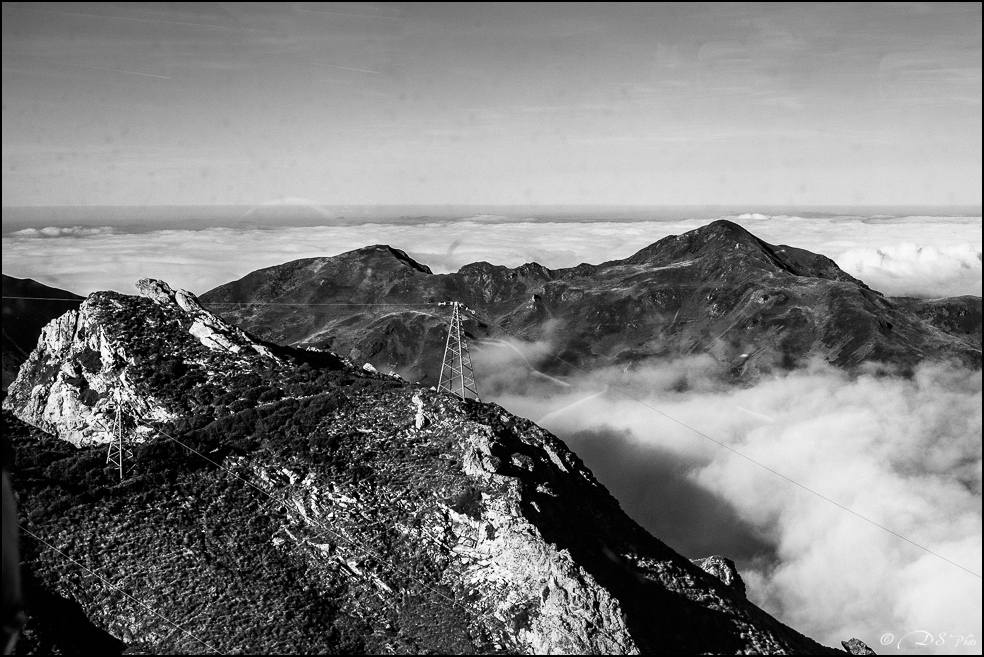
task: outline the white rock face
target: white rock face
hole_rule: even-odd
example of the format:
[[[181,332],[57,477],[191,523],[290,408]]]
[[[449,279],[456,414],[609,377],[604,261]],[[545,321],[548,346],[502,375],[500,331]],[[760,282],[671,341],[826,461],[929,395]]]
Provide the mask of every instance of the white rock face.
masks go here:
[[[706,572],[716,577],[744,597],[746,594],[746,586],[739,573],[734,562],[728,558],[718,555],[692,560],[692,562]]]
[[[233,353],[237,353],[241,351],[240,346],[234,343],[230,338],[206,323],[201,319],[196,319],[189,331],[192,335],[196,337],[207,347],[211,349]]]
[[[424,405],[423,401],[419,395],[413,395],[412,401],[416,409],[414,423],[415,427],[418,431],[424,428],[429,422],[424,411]]]
[[[135,284],[140,294],[164,305],[173,304],[195,319],[188,332],[200,340],[203,345],[211,349],[236,354],[246,347],[265,357],[275,358],[268,348],[255,342],[240,329],[234,327],[201,306],[196,296],[185,290],[174,290],[165,282],[153,279],[142,279]]]
[[[485,510],[479,523],[449,509],[453,535],[458,536],[458,543],[452,550],[466,560],[465,577],[468,584],[484,591],[503,617],[511,615],[509,610],[522,609],[536,610],[530,617],[529,626],[518,631],[525,652],[535,654],[638,654],[638,650],[631,638],[619,603],[582,568],[573,560],[568,552],[544,541],[538,530],[524,515],[519,504],[521,496],[517,479],[496,474],[496,464],[492,456],[487,428],[476,425],[476,434],[468,436],[470,447],[463,462],[464,471],[491,486],[505,488],[506,492],[485,501]],[[562,469],[567,470],[557,455],[548,450],[551,460]]]
[[[117,388],[124,406],[147,421],[173,418],[156,400],[136,393],[126,378],[123,368],[130,360],[123,347],[110,341],[86,302],[76,311],[70,311],[44,326],[36,348],[21,368],[18,377],[10,386],[5,406],[12,409],[19,418],[79,447],[106,444],[112,440],[112,430],[115,414],[111,400]],[[138,428],[134,437],[135,442],[141,442],[149,430]]]
[[[21,419],[80,447],[103,444],[111,442],[115,411],[111,400],[118,388],[127,413],[138,417],[146,422],[172,420],[176,417],[156,399],[136,392],[126,378],[125,369],[134,362],[123,344],[109,340],[90,296],[80,307],[53,320],[43,329],[37,346],[22,367],[16,380],[10,385],[5,403]],[[203,308],[192,293],[182,290],[173,290],[166,282],[143,278],[136,286],[141,295],[192,320],[188,332],[209,349],[234,355],[249,351],[271,359],[277,358],[264,346],[256,343],[246,334]],[[150,432],[146,427],[136,427],[134,439],[139,442]],[[120,303],[102,298],[100,304]]]

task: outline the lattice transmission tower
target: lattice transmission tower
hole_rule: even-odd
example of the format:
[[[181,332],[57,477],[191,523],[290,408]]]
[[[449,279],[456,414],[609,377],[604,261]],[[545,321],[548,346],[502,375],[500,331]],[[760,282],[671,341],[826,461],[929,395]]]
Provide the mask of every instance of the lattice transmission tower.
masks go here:
[[[458,301],[439,303],[452,307],[452,315],[438,388],[439,392],[446,391],[458,396],[462,399],[472,398],[480,401],[467,344],[461,326],[461,310],[472,312]]]
[[[121,481],[127,469],[126,462],[132,460],[132,452],[127,445],[126,434],[124,427],[124,407],[120,389],[117,388],[114,396],[115,416],[113,427],[113,438],[109,445],[107,456],[107,465],[111,465],[118,470]]]

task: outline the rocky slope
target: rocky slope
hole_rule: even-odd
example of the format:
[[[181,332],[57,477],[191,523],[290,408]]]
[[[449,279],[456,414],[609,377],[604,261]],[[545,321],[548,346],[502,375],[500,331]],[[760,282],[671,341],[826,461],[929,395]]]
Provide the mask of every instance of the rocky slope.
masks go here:
[[[493,404],[467,402],[359,368],[328,354],[264,344],[203,310],[192,296],[155,281],[141,281],[139,298],[107,292],[90,295],[79,309],[48,325],[4,403],[4,434],[14,441],[9,456],[22,514],[24,559],[35,607],[21,650],[63,650],[83,636],[106,651],[173,652],[458,652],[557,653],[833,652],[787,627],[748,601],[732,563],[719,556],[691,563],[636,524],[557,437]],[[133,455],[123,482],[105,464],[109,398],[122,390]]]
[[[84,298],[71,292],[47,286],[30,279],[23,279],[2,275],[2,387],[5,391],[17,374],[18,369],[34,348],[41,330],[48,322],[69,310],[78,308]]]
[[[549,374],[567,374],[572,367],[627,366],[652,358],[709,353],[738,379],[817,357],[848,369],[869,360],[906,368],[924,359],[955,360],[978,368],[981,364],[980,297],[966,297],[934,303],[889,299],[840,270],[831,259],[801,249],[767,244],[732,222],[717,221],[686,234],[665,238],[626,259],[553,271],[532,263],[513,269],[482,262],[467,265],[454,274],[436,275],[398,250],[378,245],[332,257],[299,260],[257,271],[202,295],[203,303],[228,320],[276,343],[324,347],[429,384],[437,380],[446,332],[447,312],[432,302],[458,299],[479,313],[465,326],[471,337],[483,339],[518,337],[528,341],[546,340],[561,360],[548,360],[541,365]]]

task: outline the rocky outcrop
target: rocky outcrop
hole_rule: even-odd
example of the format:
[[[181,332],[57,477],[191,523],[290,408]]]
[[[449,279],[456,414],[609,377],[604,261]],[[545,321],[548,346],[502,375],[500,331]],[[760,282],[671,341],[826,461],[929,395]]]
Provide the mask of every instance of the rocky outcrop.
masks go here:
[[[725,584],[729,586],[744,598],[746,595],[746,586],[740,575],[734,562],[728,558],[717,555],[692,560],[696,565],[706,572],[716,577]]]
[[[173,417],[153,397],[136,393],[126,375],[126,368],[132,361],[121,343],[109,339],[87,300],[78,311],[73,310],[52,321],[43,328],[36,348],[21,368],[17,378],[10,386],[3,406],[13,409],[16,415],[26,422],[56,435],[78,447],[111,442],[116,408],[115,400],[119,399],[133,412],[149,420],[167,420]],[[146,436],[146,429],[140,428],[135,435],[135,441],[140,442]]]
[[[877,653],[868,647],[864,642],[856,638],[849,639],[851,640],[841,642],[843,647],[849,654],[856,655],[873,655]]]
[[[195,295],[185,290],[174,290],[165,282],[154,279],[142,279],[137,282],[136,286],[140,294],[162,305],[175,304],[194,320],[188,332],[199,339],[203,345],[211,349],[236,354],[246,347],[263,356],[274,357],[268,348],[255,342],[240,329],[231,325],[203,308]]]
[[[133,441],[142,442],[150,431],[146,424],[173,420],[178,416],[151,393],[136,390],[127,373],[138,363],[131,345],[118,324],[104,322],[106,316],[122,309],[125,297],[111,293],[96,293],[84,301],[78,309],[69,311],[44,326],[35,348],[21,367],[17,377],[10,386],[5,404],[22,420],[60,437],[78,447],[111,442],[118,395],[128,416],[144,424],[133,428]],[[276,359],[268,348],[202,307],[195,296],[183,290],[173,290],[163,281],[144,279],[136,284],[141,295],[151,300],[207,349],[235,356],[245,351],[269,359]],[[138,324],[143,319],[139,315],[131,319]]]

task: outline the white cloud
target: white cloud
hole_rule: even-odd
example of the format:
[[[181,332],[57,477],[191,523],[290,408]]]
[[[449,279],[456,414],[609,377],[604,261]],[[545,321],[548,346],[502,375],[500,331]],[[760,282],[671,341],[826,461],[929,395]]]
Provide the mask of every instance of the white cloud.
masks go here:
[[[932,246],[923,247],[910,243],[874,249],[869,247],[848,250],[837,258],[838,265],[852,275],[864,281],[870,286],[892,296],[947,296],[958,290],[962,293],[982,296],[982,253],[980,245],[962,244],[938,247]]]
[[[66,227],[47,226],[42,228],[26,228],[13,232],[12,235],[22,237],[45,237],[49,238],[58,237],[79,237],[111,234],[115,231],[111,226],[91,227],[78,226]]]

